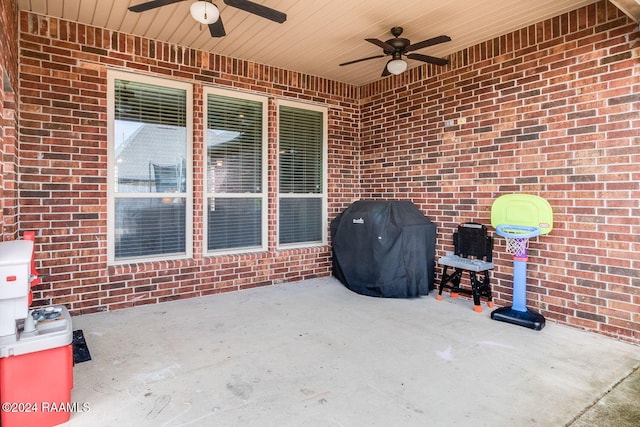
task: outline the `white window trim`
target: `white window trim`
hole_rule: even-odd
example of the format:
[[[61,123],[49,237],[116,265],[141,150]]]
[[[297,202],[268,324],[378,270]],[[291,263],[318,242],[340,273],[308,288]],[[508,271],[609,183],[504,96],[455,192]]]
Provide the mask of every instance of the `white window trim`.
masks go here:
[[[192,84],[161,78],[113,70],[107,70],[107,215],[107,265],[120,265],[140,262],[161,261],[193,258],[193,253],[193,126],[193,88]],[[114,165],[116,160],[114,147],[115,97],[115,79],[134,81],[185,90],[186,94],[186,108],[187,116],[186,129],[187,137],[185,223],[185,254],[174,255],[170,254],[157,256],[157,255],[137,257],[120,260],[115,260],[115,186]],[[145,197],[141,196],[122,194],[118,197]]]
[[[282,193],[279,192],[279,170],[276,172],[275,187],[277,195],[277,206],[275,214],[278,223],[277,227],[276,246],[280,250],[316,247],[326,246],[328,242],[328,173],[328,107],[315,104],[285,100],[277,100],[276,104],[276,122],[278,139],[276,152],[278,155],[276,164],[279,165],[280,147],[279,133],[280,123],[280,106],[286,106],[294,108],[303,109],[320,112],[323,116],[322,131],[322,167],[323,173],[322,186],[323,190],[321,195],[314,194]],[[302,198],[307,197],[314,198],[320,196],[322,199],[322,225],[322,242],[306,242],[286,244],[280,244],[279,227],[279,217],[280,199],[289,197],[294,198]]]
[[[204,174],[203,181],[203,251],[205,255],[224,255],[262,252],[268,249],[268,183],[268,97],[243,92],[210,87],[203,87],[203,133],[202,137],[204,146],[203,153]],[[216,193],[216,196],[230,198],[236,197],[240,198],[249,196],[260,198],[262,207],[261,216],[261,224],[262,234],[260,247],[237,248],[214,250],[208,250],[208,203],[207,180],[208,174],[206,146],[206,134],[208,119],[208,108],[207,99],[209,94],[213,95],[217,95],[260,102],[262,107],[262,192],[242,194],[236,193]]]

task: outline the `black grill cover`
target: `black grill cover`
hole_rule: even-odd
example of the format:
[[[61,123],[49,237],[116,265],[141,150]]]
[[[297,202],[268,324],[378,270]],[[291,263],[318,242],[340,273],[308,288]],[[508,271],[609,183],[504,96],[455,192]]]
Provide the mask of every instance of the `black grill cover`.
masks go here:
[[[428,294],[429,290],[434,289],[435,225],[419,211],[415,205],[409,201],[390,201],[362,200],[354,203],[331,222],[331,233],[333,249],[333,274],[348,288],[363,295],[396,298],[410,298]]]

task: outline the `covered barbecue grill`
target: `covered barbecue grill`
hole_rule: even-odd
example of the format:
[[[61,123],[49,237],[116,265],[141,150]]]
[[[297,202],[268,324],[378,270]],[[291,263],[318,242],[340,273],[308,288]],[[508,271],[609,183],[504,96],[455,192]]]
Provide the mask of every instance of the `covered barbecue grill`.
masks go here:
[[[331,232],[333,248],[333,274],[348,288],[363,295],[396,298],[410,298],[428,294],[434,287],[435,225],[417,209],[415,205],[409,201],[362,200],[354,203],[331,222]]]

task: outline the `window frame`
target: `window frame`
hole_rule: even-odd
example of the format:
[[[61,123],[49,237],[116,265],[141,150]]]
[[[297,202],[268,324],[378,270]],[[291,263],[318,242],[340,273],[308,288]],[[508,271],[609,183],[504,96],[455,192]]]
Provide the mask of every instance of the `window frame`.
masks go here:
[[[244,92],[205,86],[203,90],[203,162],[204,175],[203,180],[203,249],[204,255],[226,255],[262,252],[268,250],[268,216],[269,212],[268,197],[269,192],[268,169],[268,140],[268,124],[269,119],[268,112],[269,97]],[[262,103],[262,118],[261,129],[262,133],[261,168],[262,191],[258,193],[211,193],[207,192],[209,174],[206,148],[207,140],[206,134],[208,123],[208,95],[217,95],[225,97],[254,101]],[[251,247],[208,250],[208,229],[209,217],[208,200],[211,195],[226,198],[245,198],[249,196],[261,199],[261,245]]]
[[[144,262],[188,259],[193,257],[193,85],[185,82],[109,69],[107,73],[107,265],[120,265]],[[185,90],[186,126],[186,149],[185,170],[186,186],[184,195],[185,201],[185,253],[166,254],[130,257],[119,259],[115,259],[115,207],[117,198],[149,198],[149,193],[116,193],[115,172],[115,80],[124,80],[176,89]]]
[[[277,133],[276,164],[278,165],[277,172],[275,179],[275,191],[277,195],[277,206],[275,216],[277,223],[277,228],[276,245],[278,249],[293,249],[326,246],[328,243],[328,111],[328,107],[321,105],[289,100],[280,99],[276,101],[276,123]],[[319,112],[322,114],[322,166],[322,193],[280,193],[280,172],[279,168],[280,160],[280,108],[282,106]],[[280,206],[282,198],[321,198],[321,241],[312,241],[292,243],[280,243]]]

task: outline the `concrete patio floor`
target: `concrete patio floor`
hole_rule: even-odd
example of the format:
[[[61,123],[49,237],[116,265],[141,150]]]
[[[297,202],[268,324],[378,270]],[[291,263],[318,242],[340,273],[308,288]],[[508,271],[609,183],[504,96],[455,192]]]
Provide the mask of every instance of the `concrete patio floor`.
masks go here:
[[[110,312],[73,317],[73,329],[82,329],[93,360],[75,365],[72,402],[86,403],[87,412],[73,413],[67,426],[441,426],[601,426],[611,418],[598,418],[626,383],[620,380],[639,377],[640,347],[549,322],[541,332],[489,319],[490,311],[483,303],[484,313],[474,313],[470,300],[445,297],[438,303],[434,292],[423,298],[407,300],[371,298],[351,292],[331,277]]]

